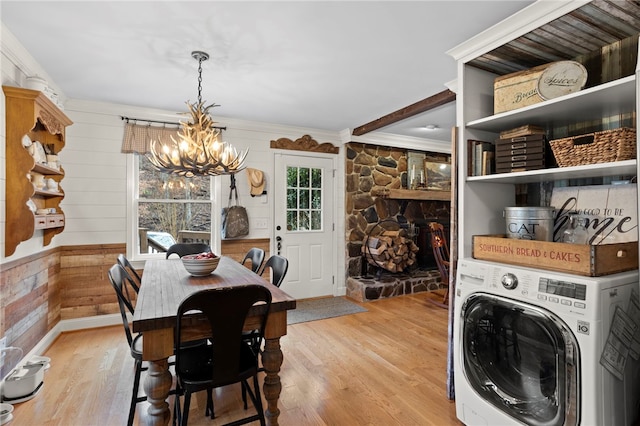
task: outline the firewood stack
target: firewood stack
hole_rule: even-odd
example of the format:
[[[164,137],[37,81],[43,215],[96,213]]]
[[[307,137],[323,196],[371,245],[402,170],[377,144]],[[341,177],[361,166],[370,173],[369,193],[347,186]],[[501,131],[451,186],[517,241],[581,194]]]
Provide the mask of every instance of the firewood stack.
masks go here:
[[[401,272],[416,262],[417,253],[419,249],[412,239],[401,236],[399,230],[394,231],[384,230],[379,236],[368,236],[362,247],[362,253],[370,264],[384,269],[390,272]]]

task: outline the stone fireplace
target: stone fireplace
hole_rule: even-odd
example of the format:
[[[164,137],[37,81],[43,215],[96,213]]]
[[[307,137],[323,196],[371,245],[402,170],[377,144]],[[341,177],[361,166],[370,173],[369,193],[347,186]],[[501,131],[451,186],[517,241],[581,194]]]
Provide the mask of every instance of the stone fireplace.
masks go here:
[[[407,188],[407,151],[402,149],[356,143],[348,143],[346,147],[346,162],[345,169],[346,199],[347,295],[359,301],[366,301],[423,291],[432,291],[442,287],[430,244],[427,224],[434,221],[442,223],[448,231],[450,220],[450,202],[435,200],[390,199],[387,195],[389,189]],[[419,249],[415,263],[401,272],[391,273],[371,264],[364,257],[362,248],[369,236],[375,236],[386,230],[400,230],[403,236],[411,236]],[[424,152],[428,160],[438,162],[450,162],[450,155]],[[410,227],[416,227],[420,230],[413,235],[408,232]]]

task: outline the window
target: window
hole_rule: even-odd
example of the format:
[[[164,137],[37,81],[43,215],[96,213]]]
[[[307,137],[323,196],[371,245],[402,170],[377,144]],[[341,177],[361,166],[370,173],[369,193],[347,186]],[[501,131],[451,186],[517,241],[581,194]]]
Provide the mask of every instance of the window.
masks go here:
[[[311,230],[318,231],[322,230],[322,169],[318,168],[298,167],[287,166],[287,231],[306,231]]]
[[[138,184],[133,193],[133,217],[134,234],[130,240],[134,242],[133,258],[138,258],[153,253],[165,252],[171,244],[178,242],[205,242],[210,244],[211,232],[212,190],[210,177],[200,177],[186,178],[156,171],[144,155],[136,155],[134,181]]]

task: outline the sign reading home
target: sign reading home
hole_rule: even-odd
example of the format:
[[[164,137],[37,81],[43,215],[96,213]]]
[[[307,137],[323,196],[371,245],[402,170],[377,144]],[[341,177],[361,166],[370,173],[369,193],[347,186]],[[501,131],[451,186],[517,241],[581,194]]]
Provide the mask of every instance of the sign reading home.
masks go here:
[[[551,204],[556,210],[553,241],[560,242],[562,238],[562,233],[569,224],[569,212],[576,212],[587,220],[586,226],[589,236],[588,241],[590,245],[596,245],[638,241],[637,198],[637,184],[626,184],[622,185],[608,185],[554,188],[551,197]]]

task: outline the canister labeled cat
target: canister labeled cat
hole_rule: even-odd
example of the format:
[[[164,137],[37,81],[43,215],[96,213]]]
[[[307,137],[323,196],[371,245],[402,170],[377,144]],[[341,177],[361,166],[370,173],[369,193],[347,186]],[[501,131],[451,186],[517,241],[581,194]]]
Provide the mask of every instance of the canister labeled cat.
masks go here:
[[[533,240],[548,241],[553,241],[553,233],[555,210],[553,207],[506,207],[503,213],[506,221],[506,232],[508,238]]]

